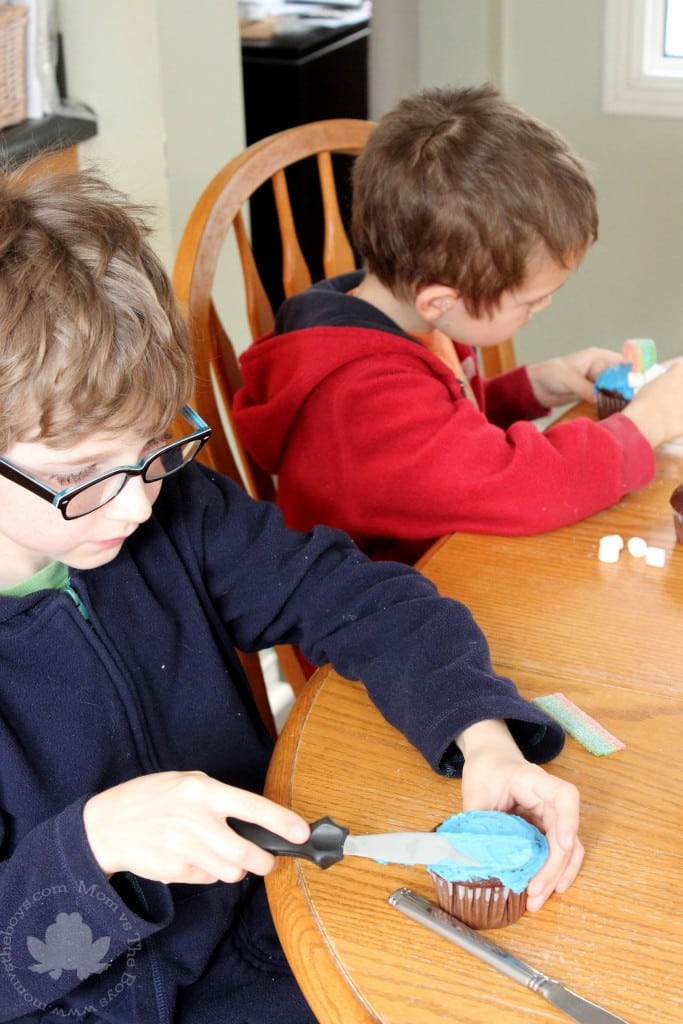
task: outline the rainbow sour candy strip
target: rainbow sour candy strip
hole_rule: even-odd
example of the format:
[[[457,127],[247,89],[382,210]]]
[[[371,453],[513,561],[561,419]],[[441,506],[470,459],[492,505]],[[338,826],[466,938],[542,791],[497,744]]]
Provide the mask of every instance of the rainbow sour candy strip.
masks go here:
[[[597,722],[561,693],[533,698],[532,702],[538,706],[561,725],[567,733],[594,755],[603,756],[625,748],[625,744],[612,735]]]
[[[640,338],[638,339],[629,339],[624,342],[623,349],[624,361],[630,363],[633,372],[643,372],[651,368],[656,362],[656,348],[653,340],[646,338]]]

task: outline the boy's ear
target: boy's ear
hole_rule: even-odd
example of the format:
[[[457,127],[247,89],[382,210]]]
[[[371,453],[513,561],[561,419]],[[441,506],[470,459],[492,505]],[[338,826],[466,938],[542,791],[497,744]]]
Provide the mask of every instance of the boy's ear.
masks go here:
[[[429,322],[434,322],[460,302],[459,293],[452,287],[440,285],[430,285],[416,291],[415,308],[419,315]]]

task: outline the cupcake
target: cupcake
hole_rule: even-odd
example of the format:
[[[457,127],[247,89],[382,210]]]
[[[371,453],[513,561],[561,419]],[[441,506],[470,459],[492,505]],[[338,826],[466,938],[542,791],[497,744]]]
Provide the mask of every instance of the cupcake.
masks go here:
[[[607,368],[597,377],[594,386],[597,398],[598,417],[602,419],[613,413],[621,411],[643,385],[663,373],[666,369],[656,362],[656,348],[653,339],[630,339],[624,342],[622,362]]]
[[[472,928],[481,929],[503,927],[516,921],[526,909],[526,889],[529,881],[541,868],[548,856],[546,836],[520,816],[494,811],[472,811],[451,816],[438,826],[436,832],[457,835],[457,848],[470,857],[473,863],[463,863],[449,858],[427,866],[434,884],[439,906]]]
[[[680,484],[671,495],[670,502],[673,512],[674,525],[678,542],[683,544],[683,484]]]

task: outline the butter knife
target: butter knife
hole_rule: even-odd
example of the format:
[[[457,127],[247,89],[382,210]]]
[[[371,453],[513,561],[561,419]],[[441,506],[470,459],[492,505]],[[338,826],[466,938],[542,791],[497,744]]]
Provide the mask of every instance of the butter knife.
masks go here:
[[[480,933],[470,928],[440,908],[404,886],[392,893],[388,900],[391,905],[413,920],[424,925],[512,979],[539,994],[554,1006],[581,1024],[629,1024],[625,1020],[567,989],[559,982],[548,977],[510,954]]]
[[[465,864],[476,865],[480,863],[457,849],[458,835],[433,832],[406,832],[351,835],[348,829],[326,816],[311,824],[309,841],[302,844],[294,844],[275,833],[253,823],[233,818],[227,818],[228,825],[240,835],[275,855],[300,857],[310,860],[324,870],[347,856],[355,856],[372,859],[382,863],[397,863],[405,865],[428,865],[446,859]]]

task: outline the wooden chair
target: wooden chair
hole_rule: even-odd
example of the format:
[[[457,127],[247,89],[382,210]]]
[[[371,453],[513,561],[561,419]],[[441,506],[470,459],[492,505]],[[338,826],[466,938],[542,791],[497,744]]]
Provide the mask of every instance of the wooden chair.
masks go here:
[[[213,430],[212,442],[200,452],[201,461],[239,482],[252,496],[266,500],[275,500],[274,481],[247,454],[233,425],[231,411],[233,396],[242,383],[239,365],[231,339],[216,310],[213,293],[218,262],[229,234],[233,231],[243,275],[247,316],[253,340],[273,328],[274,314],[257,269],[246,228],[244,208],[255,191],[271,180],[282,244],[283,262],[282,274],[284,294],[290,296],[313,283],[296,232],[285,169],[308,157],[317,158],[324,226],[323,265],[326,277],[355,268],[355,258],[344,228],[337,197],[331,154],[358,155],[373,127],[372,122],[350,119],[335,119],[294,127],[254,143],[231,161],[213,179],[198,200],[180,242],[173,278],[176,293],[188,316],[194,349],[197,380],[194,405]],[[293,648],[284,645],[276,648],[283,672],[296,694],[301,690],[307,679]]]
[[[250,686],[259,713],[270,735],[275,739],[277,735],[277,729],[273,715],[258,653],[237,651],[241,663]]]
[[[484,376],[491,377],[515,368],[517,366],[513,339],[508,339],[497,345],[478,349]]]
[[[272,330],[275,316],[255,262],[246,224],[245,206],[257,190],[271,182],[277,220],[272,229],[280,235],[282,250],[282,288],[287,297],[308,287],[313,281],[298,238],[285,170],[305,159],[316,158],[321,196],[310,196],[310,203],[320,201],[323,216],[322,265],[326,278],[356,268],[355,258],[343,224],[337,193],[332,154],[356,155],[362,150],[375,123],[357,119],[335,119],[310,123],[279,132],[252,144],[220,170],[201,195],[187,223],[178,250],[173,279],[175,290],[188,316],[194,349],[197,381],[193,404],[213,430],[212,442],[201,450],[200,460],[237,481],[253,496],[265,500],[275,500],[274,480],[256,464],[242,444],[231,417],[233,396],[241,385],[241,373],[230,335],[219,317],[213,295],[218,264],[226,242],[232,232],[242,270],[247,318],[252,340]],[[278,656],[286,677],[297,694],[306,681],[295,651],[289,647],[277,647]],[[515,366],[512,341],[483,352],[486,375]]]

